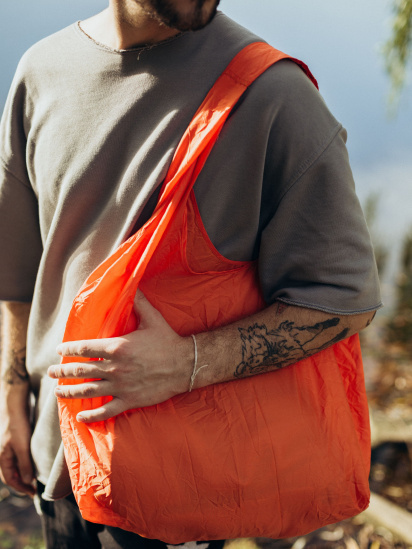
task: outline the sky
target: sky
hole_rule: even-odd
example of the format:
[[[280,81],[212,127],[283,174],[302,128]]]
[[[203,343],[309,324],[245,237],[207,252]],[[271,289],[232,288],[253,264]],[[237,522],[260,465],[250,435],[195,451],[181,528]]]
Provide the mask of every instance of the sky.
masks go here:
[[[391,0],[385,0],[225,0],[221,0],[220,8],[228,15],[260,36],[277,48],[306,62],[318,80],[321,92],[333,114],[348,129],[348,148],[359,196],[362,204],[371,193],[379,193],[379,236],[394,250],[407,230],[412,229],[412,89],[411,78],[401,97],[397,115],[391,119],[388,115],[387,97],[389,90],[389,80],[385,73],[381,48],[390,34],[391,14]],[[14,71],[20,57],[29,46],[38,40],[78,20],[84,19],[106,7],[106,0],[0,0],[0,111],[3,107]]]

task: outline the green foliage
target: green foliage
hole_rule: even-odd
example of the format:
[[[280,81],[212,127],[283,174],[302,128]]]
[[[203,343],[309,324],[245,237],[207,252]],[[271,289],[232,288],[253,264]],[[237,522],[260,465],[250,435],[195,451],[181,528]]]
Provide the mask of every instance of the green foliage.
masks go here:
[[[394,100],[399,97],[399,94],[405,83],[407,66],[410,58],[412,46],[412,0],[393,0],[394,17],[392,27],[392,36],[386,43],[384,47],[384,52],[386,64],[386,69],[392,82],[392,91],[390,99],[393,105]]]
[[[22,548],[24,549],[45,549],[45,546],[43,540],[39,538],[34,537],[29,540],[29,543]]]
[[[398,278],[396,290],[396,305],[394,313],[387,326],[388,341],[394,343],[400,344],[412,355],[412,228],[404,239],[402,247],[401,262],[401,271]]]
[[[14,541],[12,537],[6,532],[0,529],[0,547],[3,549],[13,549],[14,547]]]
[[[41,532],[36,532],[31,535],[19,534],[14,527],[10,526],[12,527],[4,528],[0,527],[0,549],[45,549],[45,545],[42,536]]]

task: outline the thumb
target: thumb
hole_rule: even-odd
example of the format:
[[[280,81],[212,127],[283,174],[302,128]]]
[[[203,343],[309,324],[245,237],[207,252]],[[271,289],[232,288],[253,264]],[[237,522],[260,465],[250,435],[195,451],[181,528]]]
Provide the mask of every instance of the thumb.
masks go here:
[[[157,324],[164,319],[163,318],[160,312],[155,309],[145,296],[142,291],[138,289],[135,296],[134,303],[134,310],[136,314],[140,320],[139,327],[140,329],[149,327]]]

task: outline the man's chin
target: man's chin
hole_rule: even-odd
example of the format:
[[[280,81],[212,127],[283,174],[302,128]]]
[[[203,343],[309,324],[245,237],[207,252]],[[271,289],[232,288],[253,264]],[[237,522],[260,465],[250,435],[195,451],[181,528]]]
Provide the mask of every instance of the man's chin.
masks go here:
[[[215,17],[220,0],[218,0],[210,12],[205,14],[201,10],[191,16],[184,16],[175,11],[162,8],[160,2],[153,2],[157,8],[156,11],[156,18],[160,20],[164,25],[182,32],[187,31],[193,31],[200,30],[207,26],[212,20]]]
[[[213,19],[215,15],[215,13],[205,21],[185,22],[180,22],[171,26],[171,28],[173,28],[182,32],[189,31],[197,31],[202,29],[206,27]],[[170,26],[168,25],[166,24],[166,26]]]

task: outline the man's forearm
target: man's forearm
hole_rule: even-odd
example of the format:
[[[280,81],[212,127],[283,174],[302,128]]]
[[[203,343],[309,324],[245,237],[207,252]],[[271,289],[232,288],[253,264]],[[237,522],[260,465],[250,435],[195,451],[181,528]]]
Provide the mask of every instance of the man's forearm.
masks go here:
[[[83,411],[77,415],[78,421],[88,422],[105,420],[127,410],[158,404],[168,399],[191,389],[263,373],[282,368],[310,356],[361,330],[371,322],[374,312],[356,315],[334,315],[315,310],[276,303],[251,316],[224,327],[195,335],[196,347],[191,337],[180,337],[159,313],[139,290],[135,299],[135,311],[140,320],[138,329],[123,336],[114,338],[66,342],[58,346],[58,351],[65,359],[63,364],[52,365],[48,372],[52,378],[67,380],[56,388],[55,394],[62,399],[89,398],[105,396],[113,396],[111,400],[99,408]],[[94,359],[85,362],[84,358]],[[194,364],[196,369],[193,377]]]
[[[335,315],[312,309],[288,305],[278,302],[256,314],[226,327],[196,336],[198,351],[198,372],[194,384],[197,388],[211,384],[254,375],[280,369],[312,355],[358,332],[369,325],[375,315],[375,311],[354,315]]]
[[[35,491],[32,483],[34,474],[30,451],[31,429],[29,407],[29,380],[26,368],[26,344],[28,320],[30,311],[30,304],[13,302],[14,303],[2,303],[2,345],[1,368],[0,397],[0,477],[3,482],[11,486],[16,490],[33,496]]]
[[[14,302],[1,303],[2,311],[2,340],[1,363],[1,391],[3,395],[16,395],[15,398],[20,398],[27,399],[29,388],[29,383],[28,374],[26,368],[26,346],[28,319],[29,317],[31,304]]]

